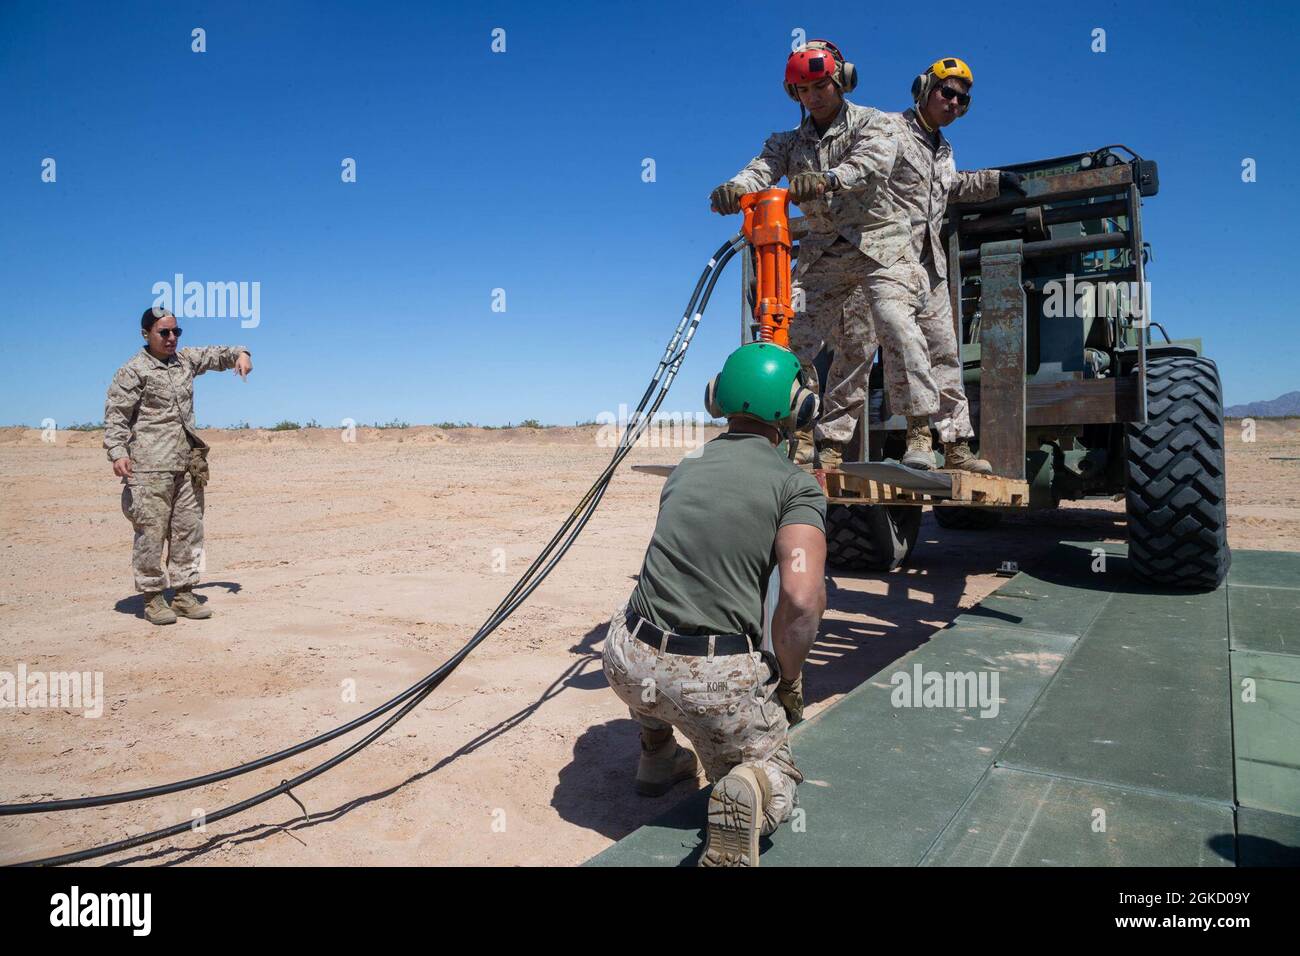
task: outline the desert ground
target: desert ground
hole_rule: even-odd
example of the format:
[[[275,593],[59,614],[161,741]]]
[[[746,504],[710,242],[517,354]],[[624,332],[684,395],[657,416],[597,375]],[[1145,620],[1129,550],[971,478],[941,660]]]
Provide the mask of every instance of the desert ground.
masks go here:
[[[0,428],[0,671],[102,671],[105,702],[98,720],[64,708],[7,708],[0,712],[0,802],[74,797],[167,782],[234,765],[320,733],[368,710],[435,668],[470,636],[570,511],[610,456],[593,428],[507,429],[359,429],[351,444],[336,430],[204,432],[213,448],[206,520],[207,549],[201,594],[216,616],[158,628],[144,622],[129,570],[131,533],[97,432],[59,432],[51,444],[33,429]],[[623,466],[582,538],[546,583],[425,702],[369,749],[295,791],[310,817],[286,796],[182,837],[116,855],[107,862],[156,865],[329,864],[577,864],[652,818],[692,790],[686,782],[657,800],[635,796],[631,786],[638,746],[635,725],[604,683],[599,655],[608,616],[630,590],[655,519],[661,480]],[[833,575],[823,633],[805,672],[812,714],[916,646],[1003,581],[993,573],[1004,559],[1030,570],[1058,539],[1124,540],[1123,502],[1089,501],[1054,512],[1015,516],[994,532],[944,531],[928,513],[910,567],[885,575]],[[0,818],[0,864],[97,845],[194,818],[278,783],[342,749],[338,742],[224,784],[138,803],[48,815]],[[1300,550],[1300,459],[1300,437],[1300,420],[1259,421],[1254,443],[1243,442],[1240,422],[1229,422],[1230,543],[1237,549]],[[627,463],[672,463],[684,449],[637,449]]]

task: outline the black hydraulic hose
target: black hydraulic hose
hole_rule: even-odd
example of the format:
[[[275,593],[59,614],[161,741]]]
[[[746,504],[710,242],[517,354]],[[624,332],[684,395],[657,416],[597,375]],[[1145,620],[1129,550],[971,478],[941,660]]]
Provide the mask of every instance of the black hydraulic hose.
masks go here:
[[[388,703],[338,729],[283,752],[282,760],[350,730],[407,700],[400,710],[357,742],[326,761],[277,786],[205,816],[205,821],[218,821],[278,796],[338,765],[374,741],[407,714],[447,678],[461,662],[533,593],[570,549],[597,508],[618,465],[626,458],[666,397],[690,345],[720,274],[730,259],[745,244],[739,234],[728,241],[710,261],[692,293],[691,301],[632,419],[628,422],[615,454],[564,524],[475,635],[438,669]],[[185,822],[110,844],[30,862],[26,865],[57,865],[78,862],[122,851],[179,834],[192,827],[192,821]],[[138,791],[147,797],[197,787],[275,762],[264,758],[241,767],[199,778],[188,786],[170,785]],[[65,804],[100,805],[138,799],[129,793],[70,801],[54,801],[58,809],[72,809]],[[568,530],[569,534],[553,557],[533,580],[528,580]],[[38,812],[34,803],[7,812]],[[651,407],[645,409],[656,385],[660,387]]]
[[[628,426],[622,443],[610,463],[585,496],[583,502],[590,498],[594,499],[580,522],[584,525],[602,497],[614,471],[631,450],[640,434],[650,422],[664,400],[681,364],[712,293],[713,288],[723,268],[742,244],[730,249],[717,260],[717,268],[711,275],[700,303],[687,327],[680,351],[672,361],[661,364],[661,370],[666,367],[668,372],[653,405],[641,420],[633,437],[628,441],[628,435],[632,428],[632,421]],[[547,565],[538,581],[529,585],[525,592],[508,605],[502,613],[502,620],[522,603],[540,580],[558,563],[563,551]],[[577,513],[584,505],[581,501],[565,526],[572,522]],[[477,637],[468,646],[471,650],[477,643]],[[578,530],[571,537],[569,543],[576,538]],[[544,555],[539,555],[538,562],[542,559]]]
[[[204,823],[218,821],[242,812],[285,793],[338,765],[376,740],[421,702],[445,679],[473,648],[474,641],[439,668],[424,687],[395,713],[361,739],[333,757],[293,778],[244,800],[205,815]],[[185,821],[168,827],[100,846],[27,862],[22,866],[52,866],[73,864],[123,851],[181,834],[192,827],[192,821]],[[598,497],[589,507],[575,530],[580,531],[594,510]],[[555,560],[563,556],[576,537],[576,532],[562,547]],[[488,631],[475,637],[480,640],[496,629],[495,625]],[[541,583],[544,575],[532,584],[532,588]]]
[[[696,302],[711,272],[719,274],[734,253],[745,244],[741,234],[736,234],[716,250],[698,279],[685,310],[661,359],[657,370],[646,390],[638,406],[638,410],[643,409],[681,338],[683,332],[692,316],[696,312],[702,312],[702,308],[697,309]],[[703,303],[707,305],[707,295]]]
[[[110,805],[161,796],[209,785],[271,765],[329,742],[376,719],[420,691],[434,675],[430,674],[371,711],[327,732],[295,745],[231,768],[176,782],[112,794],[57,800],[0,805],[0,816],[69,810]],[[683,315],[640,402],[629,420],[626,431],[632,429],[661,379],[685,331],[697,325],[708,295],[697,308],[697,301],[706,285],[710,295],[717,277],[735,252],[746,243],[738,233],[720,246],[709,260],[696,283]],[[592,492],[594,485],[564,524],[489,617],[489,623],[497,616],[534,572],[576,518],[578,512]]]
[[[616,467],[630,452],[640,434],[648,425],[661,405],[684,358],[722,268],[736,251],[732,247],[721,259],[710,277],[700,304],[686,327],[680,350],[660,367],[656,379],[668,372],[647,415],[639,419],[635,426],[630,422],[610,463],[584,497],[585,507],[581,504],[571,515],[565,526],[578,521],[558,552],[541,572],[499,615],[495,614],[463,648],[426,679],[427,685],[397,713],[361,740],[334,757],[294,778],[238,803],[206,815],[204,820],[220,820],[278,796],[332,768],[362,749],[402,718],[436,687],[534,591],[564,556],[580,534],[601,500]],[[122,851],[182,833],[193,824],[189,820],[166,828],[98,847],[34,861],[26,865],[56,865],[74,863]]]
[[[613,468],[625,458],[666,397],[667,389],[685,353],[684,347],[671,367],[669,382],[660,391],[655,401],[635,432],[627,431],[609,466],[584,499],[590,498],[568,537],[542,571],[495,621],[491,620],[464,646],[430,676],[426,686],[397,712],[363,738],[333,757],[293,778],[237,803],[205,815],[204,822],[215,822],[251,808],[285,793],[327,771],[366,747],[399,721],[426,697],[536,589],[565,555],[594,513],[613,474]],[[112,843],[20,864],[26,866],[51,866],[72,864],[115,853],[180,834],[192,827],[192,820]]]

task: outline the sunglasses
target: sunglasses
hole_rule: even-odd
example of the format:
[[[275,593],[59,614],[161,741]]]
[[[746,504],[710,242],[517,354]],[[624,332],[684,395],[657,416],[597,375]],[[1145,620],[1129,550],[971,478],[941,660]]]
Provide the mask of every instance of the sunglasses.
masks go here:
[[[954,100],[961,106],[967,106],[971,98],[969,94],[963,93],[956,89],[947,85],[943,85],[938,89],[943,97]]]
[[[179,327],[172,329],[167,328],[156,330],[158,335],[164,338],[174,336],[179,338],[183,330]]]

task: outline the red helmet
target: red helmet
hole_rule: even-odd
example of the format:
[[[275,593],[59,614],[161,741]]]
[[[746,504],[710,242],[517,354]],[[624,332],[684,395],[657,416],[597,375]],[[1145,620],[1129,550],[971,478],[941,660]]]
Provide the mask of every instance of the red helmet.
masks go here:
[[[799,49],[791,53],[786,64],[784,85],[788,95],[794,100],[798,100],[796,85],[816,82],[825,78],[831,78],[843,93],[851,92],[856,85],[857,77],[854,65],[846,62],[838,49],[833,43],[823,40],[811,40]]]

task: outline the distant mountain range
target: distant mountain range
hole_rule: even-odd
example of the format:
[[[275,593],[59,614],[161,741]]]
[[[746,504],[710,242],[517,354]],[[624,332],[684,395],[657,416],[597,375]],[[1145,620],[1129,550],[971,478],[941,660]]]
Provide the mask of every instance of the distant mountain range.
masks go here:
[[[1236,405],[1225,408],[1225,416],[1234,418],[1247,417],[1269,417],[1300,416],[1300,391],[1291,391],[1271,401],[1260,401]]]

